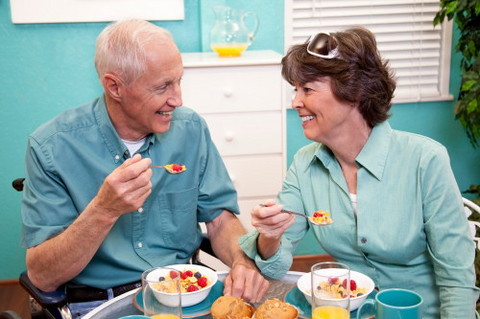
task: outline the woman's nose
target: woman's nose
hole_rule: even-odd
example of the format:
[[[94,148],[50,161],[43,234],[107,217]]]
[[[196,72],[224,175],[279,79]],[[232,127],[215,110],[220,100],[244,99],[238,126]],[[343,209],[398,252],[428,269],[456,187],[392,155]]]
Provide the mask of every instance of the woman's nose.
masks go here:
[[[299,91],[294,91],[292,94],[292,99],[291,106],[293,109],[297,109],[303,107],[303,104],[298,92]]]

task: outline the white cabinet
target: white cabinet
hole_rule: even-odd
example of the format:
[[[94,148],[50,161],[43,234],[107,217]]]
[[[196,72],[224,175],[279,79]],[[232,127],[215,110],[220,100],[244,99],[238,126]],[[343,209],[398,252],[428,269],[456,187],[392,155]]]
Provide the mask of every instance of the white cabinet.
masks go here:
[[[213,139],[223,158],[238,193],[241,213],[240,219],[248,231],[253,229],[250,222],[250,212],[252,207],[268,199],[274,199],[280,190],[286,167],[285,127],[284,84],[281,74],[281,55],[272,51],[247,51],[240,58],[220,58],[213,52],[182,54],[184,66],[184,75],[182,81],[183,104],[195,110],[203,116],[207,122]]]

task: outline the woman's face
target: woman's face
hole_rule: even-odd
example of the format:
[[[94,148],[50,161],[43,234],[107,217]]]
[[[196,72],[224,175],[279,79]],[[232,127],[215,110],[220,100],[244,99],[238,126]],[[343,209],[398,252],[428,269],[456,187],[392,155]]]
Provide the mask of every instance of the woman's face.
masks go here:
[[[302,126],[306,137],[311,140],[328,144],[328,142],[341,135],[344,130],[348,130],[352,119],[357,118],[353,112],[357,109],[350,103],[342,101],[335,97],[331,89],[331,81],[329,77],[323,77],[316,81],[303,84],[295,84],[296,93],[291,106],[297,111],[302,121]]]

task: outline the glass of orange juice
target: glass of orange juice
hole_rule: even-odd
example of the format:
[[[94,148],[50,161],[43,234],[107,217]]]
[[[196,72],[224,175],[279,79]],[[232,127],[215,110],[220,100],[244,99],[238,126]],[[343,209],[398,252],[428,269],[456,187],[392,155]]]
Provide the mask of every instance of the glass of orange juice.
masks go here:
[[[182,319],[181,291],[181,275],[179,271],[172,268],[164,267],[156,267],[146,270],[142,275],[142,286],[144,313],[147,316],[153,319]]]
[[[311,269],[312,297],[311,303],[312,307],[312,319],[350,319],[350,270],[348,266],[342,263],[336,262],[323,262],[313,265]]]

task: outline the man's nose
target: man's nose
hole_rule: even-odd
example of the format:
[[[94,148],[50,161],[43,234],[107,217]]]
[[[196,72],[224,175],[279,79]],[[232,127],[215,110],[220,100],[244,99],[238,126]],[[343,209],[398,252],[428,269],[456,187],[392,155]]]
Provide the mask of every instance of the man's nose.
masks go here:
[[[178,107],[183,105],[182,94],[180,85],[176,85],[174,89],[173,90],[172,95],[168,98],[167,103],[171,106]]]

